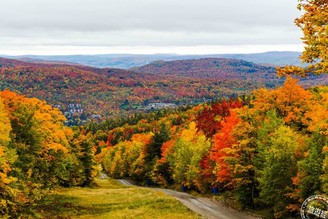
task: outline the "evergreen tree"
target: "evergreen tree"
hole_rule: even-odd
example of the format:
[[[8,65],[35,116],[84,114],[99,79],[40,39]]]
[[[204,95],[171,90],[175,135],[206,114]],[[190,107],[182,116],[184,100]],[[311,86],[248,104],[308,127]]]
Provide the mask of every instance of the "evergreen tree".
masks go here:
[[[146,163],[153,162],[155,158],[156,159],[159,159],[161,156],[161,150],[162,144],[170,139],[170,131],[166,124],[165,123],[161,123],[158,131],[155,132],[150,142],[146,147],[146,152],[145,159]]]

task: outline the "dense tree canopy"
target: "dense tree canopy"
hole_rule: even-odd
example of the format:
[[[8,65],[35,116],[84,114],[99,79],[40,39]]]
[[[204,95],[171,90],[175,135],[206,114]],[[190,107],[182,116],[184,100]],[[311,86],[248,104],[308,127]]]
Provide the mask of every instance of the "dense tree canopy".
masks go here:
[[[40,200],[47,191],[57,186],[76,186],[91,185],[96,172],[95,165],[93,161],[93,144],[88,142],[92,141],[91,136],[86,136],[79,130],[75,130],[75,136],[85,136],[80,141],[74,137],[74,131],[64,125],[65,118],[57,108],[54,108],[35,98],[28,98],[7,90],[0,93],[0,199],[0,214],[3,216],[10,216],[14,218],[27,217],[34,215],[34,209],[36,202]]]
[[[97,157],[101,162],[107,172],[114,177],[130,177],[142,184],[154,183],[165,186],[182,186],[188,190],[195,190],[203,193],[211,191],[212,187],[218,187],[224,194],[244,208],[262,208],[267,211],[267,216],[273,216],[277,218],[297,217],[301,203],[311,194],[326,192],[328,187],[327,173],[328,165],[327,147],[328,137],[328,89],[321,87],[310,90],[306,90],[297,84],[298,80],[288,77],[283,86],[274,90],[262,89],[254,91],[252,97],[247,101],[229,100],[207,104],[182,111],[168,111],[156,120],[151,120],[146,124],[147,117],[134,124],[117,127],[109,131],[109,138],[119,140],[114,144],[108,144]],[[140,136],[148,136],[148,141],[143,140],[135,134],[130,137],[121,139],[116,136],[128,136],[129,130],[138,130]],[[155,136],[151,131],[157,132]]]

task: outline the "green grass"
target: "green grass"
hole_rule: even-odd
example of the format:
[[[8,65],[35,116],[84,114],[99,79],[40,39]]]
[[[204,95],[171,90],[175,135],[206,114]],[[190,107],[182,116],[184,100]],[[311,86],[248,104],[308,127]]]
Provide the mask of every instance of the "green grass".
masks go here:
[[[39,214],[46,218],[178,218],[176,219],[183,218],[200,218],[199,216],[192,212],[175,199],[163,193],[152,190],[146,188],[128,187],[121,185],[116,181],[112,179],[99,179],[95,182],[100,186],[96,188],[77,188],[59,189],[45,199],[38,209]]]

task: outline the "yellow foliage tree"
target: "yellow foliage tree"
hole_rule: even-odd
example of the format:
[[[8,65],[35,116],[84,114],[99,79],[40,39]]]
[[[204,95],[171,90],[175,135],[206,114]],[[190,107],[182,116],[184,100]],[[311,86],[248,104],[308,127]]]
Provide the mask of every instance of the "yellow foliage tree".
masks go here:
[[[13,199],[15,199],[15,190],[10,187],[10,183],[15,179],[13,177],[9,177],[8,174],[11,170],[11,165],[15,159],[15,155],[9,151],[8,146],[10,139],[9,134],[11,130],[10,120],[4,106],[2,99],[0,97],[0,215],[8,215],[13,211],[12,206]]]
[[[296,74],[304,77],[310,73],[320,74],[324,73],[328,73],[328,0],[299,0],[298,9],[305,13],[299,18],[295,19],[295,24],[302,29],[304,35],[302,39],[305,45],[305,50],[300,57],[303,62],[310,64],[305,68],[293,66],[287,66],[283,68],[278,68],[278,75],[292,74]]]
[[[313,103],[313,96],[310,91],[304,89],[304,88],[297,84],[298,80],[288,76],[283,86],[277,89],[271,91],[266,89],[260,89],[254,92],[255,96],[255,100],[251,103],[254,105],[253,111],[257,111],[263,117],[265,117],[267,112],[272,109],[275,109],[279,116],[283,118],[286,124],[292,124],[302,126],[307,126],[309,121],[306,121],[304,115],[308,112],[311,107]]]
[[[18,158],[15,163],[15,168],[21,169],[13,175],[23,179],[39,183],[47,187],[54,184],[58,184],[61,179],[66,177],[64,168],[62,162],[68,158],[69,148],[69,139],[73,137],[73,133],[69,128],[64,126],[65,118],[58,109],[54,108],[35,98],[27,98],[7,90],[0,93],[0,96],[5,104],[11,123],[12,131],[11,136],[10,147],[17,152]]]
[[[4,106],[1,98],[0,100],[0,188],[4,187],[4,186],[10,182],[10,181],[7,177],[7,172],[11,170],[10,169],[8,162],[8,158],[6,156],[6,150],[10,139],[9,137],[9,133],[11,129],[10,122],[7,114],[4,108]]]

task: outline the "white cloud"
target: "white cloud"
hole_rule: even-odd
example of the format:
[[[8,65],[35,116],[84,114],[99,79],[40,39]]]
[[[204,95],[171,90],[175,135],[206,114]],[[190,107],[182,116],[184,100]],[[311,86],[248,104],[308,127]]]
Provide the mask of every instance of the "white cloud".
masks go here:
[[[276,0],[272,1],[260,0],[182,0],[58,0],[1,0],[0,5],[0,53],[15,53],[19,52],[34,53],[42,53],[46,50],[56,53],[71,48],[71,53],[105,51],[115,48],[124,51],[128,48],[140,48],[140,53],[146,53],[146,48],[151,48],[155,51],[164,51],[164,47],[175,48],[179,51],[186,51],[182,48],[189,48],[194,47],[193,51],[197,52],[196,48],[230,47],[234,46],[246,48],[250,45],[255,45],[268,48],[273,45],[285,45],[286,50],[295,44],[301,45],[301,31],[294,26],[293,20],[300,15],[296,8],[297,1]],[[57,51],[53,48],[65,48]]]

